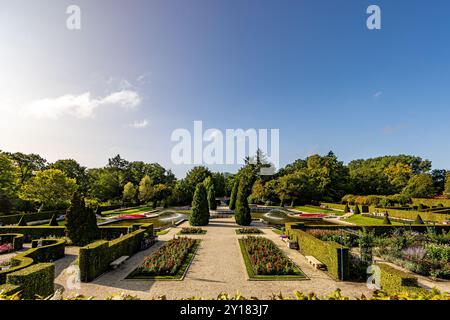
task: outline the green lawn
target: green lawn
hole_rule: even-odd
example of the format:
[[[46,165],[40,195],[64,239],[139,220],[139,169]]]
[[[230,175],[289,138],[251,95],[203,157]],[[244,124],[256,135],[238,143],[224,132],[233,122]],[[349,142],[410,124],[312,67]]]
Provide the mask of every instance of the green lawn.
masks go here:
[[[100,213],[103,215],[119,215],[137,214],[151,211],[156,210],[149,206],[144,206],[146,207],[138,207],[123,211],[119,211],[115,210],[107,211]]]
[[[336,215],[342,215],[344,214],[343,211],[340,211],[332,209],[324,209],[319,207],[311,206],[297,206],[293,208],[295,209],[303,212],[310,213],[320,213]]]
[[[350,217],[342,221],[344,221],[349,222],[358,225],[380,225],[384,224],[382,219],[373,218],[365,216],[359,215],[354,215]],[[402,223],[394,221],[391,220],[392,225],[402,225]]]

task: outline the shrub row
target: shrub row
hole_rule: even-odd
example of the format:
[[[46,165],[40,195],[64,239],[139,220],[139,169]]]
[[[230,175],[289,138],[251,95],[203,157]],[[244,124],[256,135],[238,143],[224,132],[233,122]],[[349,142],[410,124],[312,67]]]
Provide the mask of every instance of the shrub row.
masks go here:
[[[65,211],[64,211],[58,210],[60,211],[45,211],[36,213],[32,213],[20,214],[10,215],[0,216],[0,224],[4,225],[12,225],[17,224],[20,220],[23,215],[26,222],[30,222],[51,219],[51,217],[55,214],[59,215],[61,214],[65,214]]]
[[[147,234],[153,235],[153,224],[147,224],[143,225],[140,225],[141,228],[126,235],[111,241],[101,240],[90,244],[84,247],[80,248],[79,257],[79,264],[81,276],[81,281],[86,282],[90,282],[108,270],[110,263],[122,256],[131,256],[141,249],[141,244]]]
[[[416,206],[421,204],[426,205],[430,207],[435,206],[437,206],[441,204],[446,207],[450,207],[450,199],[436,199],[418,198],[414,198],[412,199],[413,205],[415,205]]]
[[[418,279],[412,275],[392,267],[386,264],[382,263],[378,263],[377,266],[379,266],[381,271],[380,278],[381,289],[390,293],[398,293],[407,292],[413,290],[421,290],[418,286]]]
[[[24,235],[24,242],[30,242],[34,239],[38,239],[50,237],[55,237],[60,238],[65,236],[65,226],[52,227],[54,226],[5,226],[0,228],[0,233],[18,233]]]
[[[328,273],[334,278],[340,280],[349,280],[349,253],[348,249],[335,242],[329,241],[323,241],[297,228],[297,225],[289,224],[291,225],[286,225],[286,231],[291,240],[297,241],[299,248],[303,255],[309,255],[313,256],[326,265]]]
[[[388,212],[389,216],[399,218],[413,220],[416,218],[417,214],[420,214],[424,221],[436,221],[441,222],[446,220],[450,220],[450,214],[439,213],[431,212],[426,212],[412,211],[393,209],[378,208],[371,206],[369,208],[370,213],[376,210],[380,212]],[[343,210],[346,206],[341,204],[327,203],[322,203],[322,204],[334,209],[338,209]]]
[[[54,293],[54,278],[55,268],[53,263],[39,263],[27,268],[11,273],[7,275],[6,284],[0,285],[0,292],[6,295],[11,295],[20,292],[21,298],[24,299],[33,299],[37,296],[44,297],[48,297]]]
[[[22,234],[12,233],[10,234],[0,234],[0,245],[7,243],[11,243],[13,247],[13,251],[17,251],[22,249],[23,247],[24,237]]]
[[[12,266],[10,269],[0,271],[0,284],[4,284],[7,279],[7,275],[20,270],[27,268],[36,263],[51,262],[58,259],[62,258],[64,255],[65,244],[65,240],[61,239],[45,239],[41,240],[34,240],[32,244],[32,248],[26,251],[11,258],[11,262]],[[37,246],[40,241],[42,241],[42,246],[38,247]]]
[[[365,226],[357,225],[340,225],[336,224],[322,225],[305,224],[296,222],[295,222],[285,224],[286,232],[290,229],[296,229],[305,230],[312,229],[331,230],[346,229],[353,230],[357,231],[365,229],[373,231],[375,235],[380,235],[393,233],[396,229],[401,229],[419,232],[423,233],[427,232],[428,228],[432,228],[436,233],[440,234],[444,232],[450,232],[450,225],[439,225],[433,226],[429,225],[417,224],[406,225],[402,226],[398,225],[363,225]]]

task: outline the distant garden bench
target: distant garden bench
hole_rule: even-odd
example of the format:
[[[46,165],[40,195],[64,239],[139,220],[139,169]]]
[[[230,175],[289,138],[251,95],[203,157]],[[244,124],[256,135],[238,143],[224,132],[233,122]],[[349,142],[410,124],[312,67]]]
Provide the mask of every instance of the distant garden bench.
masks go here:
[[[129,256],[121,256],[121,257],[117,259],[110,263],[111,268],[115,269],[117,268],[124,263],[129,259]]]
[[[315,267],[317,269],[322,270],[326,270],[326,268],[325,264],[324,264],[314,257],[312,256],[305,256],[305,257],[309,263]]]

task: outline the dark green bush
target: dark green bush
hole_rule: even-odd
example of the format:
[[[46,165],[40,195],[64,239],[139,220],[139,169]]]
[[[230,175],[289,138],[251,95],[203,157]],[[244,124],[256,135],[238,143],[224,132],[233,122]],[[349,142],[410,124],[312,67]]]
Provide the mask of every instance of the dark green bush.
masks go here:
[[[49,223],[49,226],[59,226],[57,219],[57,215],[55,214],[54,214],[51,219]]]
[[[252,220],[251,216],[251,212],[248,203],[248,198],[249,194],[247,194],[246,186],[246,182],[241,178],[239,185],[238,191],[236,199],[235,218],[236,223],[241,226],[249,226]]]
[[[209,209],[206,189],[203,183],[199,183],[196,188],[193,199],[192,204],[192,212],[189,217],[189,221],[192,226],[204,226],[208,225],[209,221]]]
[[[422,224],[423,226],[424,222],[419,214],[418,214],[415,220],[414,219],[414,224]]]
[[[358,205],[355,205],[354,212],[352,213],[356,214],[360,214],[361,212]]]
[[[7,275],[7,285],[12,286],[16,286],[19,288],[10,287],[9,290],[20,291],[22,299],[34,299],[36,296],[47,297],[54,293],[54,278],[55,268],[53,263],[39,263],[27,268],[11,273]]]

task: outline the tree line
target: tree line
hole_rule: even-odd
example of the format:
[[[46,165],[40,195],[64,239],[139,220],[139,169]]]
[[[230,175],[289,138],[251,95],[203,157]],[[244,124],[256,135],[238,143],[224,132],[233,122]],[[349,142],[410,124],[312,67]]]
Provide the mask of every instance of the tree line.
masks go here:
[[[352,161],[346,165],[331,152],[325,155],[313,155],[303,159],[299,159],[277,171],[273,176],[259,176],[260,169],[268,164],[263,154],[259,150],[255,157],[246,159],[246,163],[236,174],[213,172],[203,166],[193,167],[183,179],[177,179],[171,171],[156,163],[147,163],[140,161],[128,161],[119,155],[109,159],[103,168],[85,168],[73,159],[59,160],[51,164],[38,154],[11,153],[0,151],[0,214],[68,208],[73,192],[78,191],[92,206],[120,204],[126,206],[149,204],[157,206],[191,205],[197,186],[203,182],[206,191],[201,194],[206,197],[210,207],[214,208],[216,197],[230,197],[230,207],[240,213],[245,221],[248,203],[256,203],[269,205],[297,205],[322,201],[329,202],[341,201],[345,195],[388,195],[393,202],[403,203],[412,197],[431,197],[437,195],[450,195],[450,174],[447,169],[432,170],[431,162],[416,156],[403,155],[378,157],[369,159]]]

